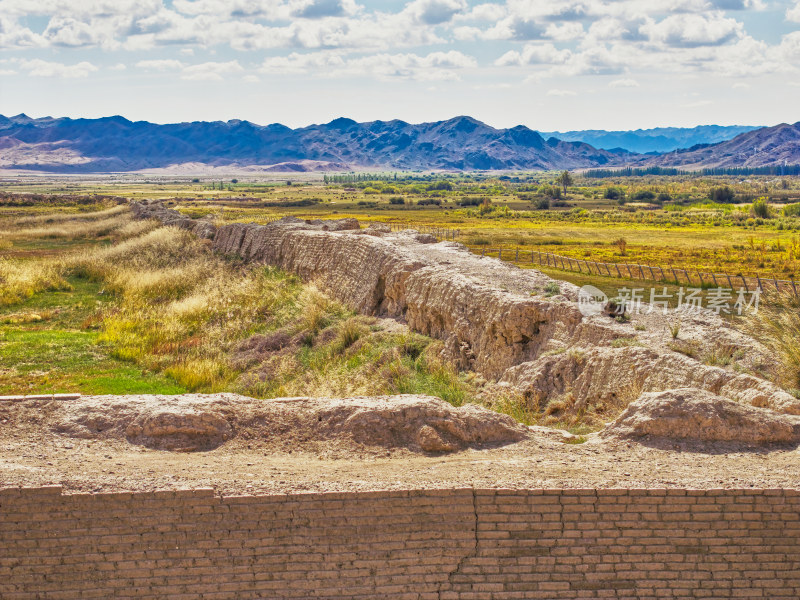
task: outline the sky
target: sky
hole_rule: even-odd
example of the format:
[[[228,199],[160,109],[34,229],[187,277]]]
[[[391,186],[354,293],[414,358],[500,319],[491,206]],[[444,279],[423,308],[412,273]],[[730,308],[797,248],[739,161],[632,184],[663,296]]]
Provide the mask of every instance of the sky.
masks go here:
[[[241,119],[263,124],[279,122],[295,128],[344,116],[360,121],[400,119],[417,123],[470,115],[498,128],[523,124],[537,130],[626,129],[709,124],[770,125],[800,121],[800,0],[512,0],[489,2],[459,0],[0,0],[0,115],[94,117],[119,114],[133,120],[168,122]]]

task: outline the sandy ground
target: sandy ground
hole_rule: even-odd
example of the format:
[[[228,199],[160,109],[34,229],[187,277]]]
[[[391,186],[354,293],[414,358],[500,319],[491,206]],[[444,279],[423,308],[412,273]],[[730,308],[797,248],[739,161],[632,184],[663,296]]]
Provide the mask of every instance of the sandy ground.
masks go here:
[[[53,432],[33,421],[23,425],[13,423],[6,417],[0,418],[0,488],[62,484],[66,492],[137,491],[214,487],[219,494],[267,494],[313,491],[338,491],[467,487],[498,488],[581,488],[593,487],[654,488],[791,488],[800,487],[800,454],[795,447],[780,447],[744,449],[740,446],[693,447],[674,444],[653,448],[635,442],[605,441],[591,435],[584,444],[565,443],[561,431],[533,428],[526,440],[499,447],[472,448],[447,455],[428,455],[403,449],[348,448],[321,443],[311,452],[276,452],[265,439],[233,439],[211,451],[186,453],[152,450],[119,439],[101,440],[80,439]]]

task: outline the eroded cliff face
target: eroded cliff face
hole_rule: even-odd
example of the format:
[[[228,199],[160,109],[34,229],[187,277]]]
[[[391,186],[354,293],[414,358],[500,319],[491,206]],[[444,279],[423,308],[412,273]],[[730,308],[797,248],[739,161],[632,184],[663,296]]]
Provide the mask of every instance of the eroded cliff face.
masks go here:
[[[715,367],[671,349],[666,325],[670,315],[623,323],[602,315],[586,317],[578,310],[576,285],[554,280],[535,270],[524,270],[497,260],[474,255],[458,243],[437,241],[413,231],[391,232],[377,224],[362,230],[354,219],[311,222],[289,217],[266,225],[233,224],[215,228],[209,221],[188,219],[177,212],[157,205],[133,204],[133,209],[140,218],[155,218],[165,224],[188,229],[210,240],[219,252],[284,269],[320,286],[334,297],[361,313],[402,319],[415,331],[443,340],[445,357],[460,369],[473,370],[522,392],[532,404],[540,406],[553,396],[569,394],[579,406],[613,402],[623,406],[643,393],[690,386],[733,400],[800,415],[800,401],[767,380],[728,368]],[[767,361],[766,353],[755,341],[736,332],[715,314],[704,314],[691,318],[685,330],[701,348],[723,342],[751,355],[748,365]],[[556,282],[561,292],[548,298],[545,291]]]

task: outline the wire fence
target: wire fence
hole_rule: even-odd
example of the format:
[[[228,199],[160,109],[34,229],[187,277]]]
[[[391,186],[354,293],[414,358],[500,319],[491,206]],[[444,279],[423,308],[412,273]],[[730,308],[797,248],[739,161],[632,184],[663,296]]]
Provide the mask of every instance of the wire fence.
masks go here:
[[[392,231],[401,231],[411,229],[424,233],[432,235],[438,239],[443,240],[455,241],[461,237],[461,230],[457,229],[445,228],[430,226],[409,223],[405,223],[389,222],[391,223],[386,223]]]
[[[687,285],[702,288],[743,289],[747,291],[788,291],[800,297],[800,283],[791,278],[787,280],[753,275],[706,272],[675,267],[666,267],[628,263],[609,263],[576,258],[550,253],[516,247],[512,248],[492,248],[481,246],[466,246],[474,253],[522,265],[531,264],[558,270],[569,271],[587,275],[661,283],[673,285]],[[462,230],[409,223],[390,222],[385,224],[393,231],[413,230],[432,235],[438,239],[454,241],[461,238]],[[276,220],[282,217],[275,217],[268,220]]]
[[[489,256],[517,264],[531,264],[559,270],[570,271],[590,275],[655,282],[676,285],[688,285],[703,288],[725,288],[733,290],[743,288],[747,291],[758,290],[765,291],[774,290],[791,292],[798,296],[798,283],[793,279],[786,280],[760,276],[707,272],[671,267],[664,267],[626,263],[608,263],[574,258],[546,252],[516,248],[492,248],[471,246],[471,251],[482,256]]]

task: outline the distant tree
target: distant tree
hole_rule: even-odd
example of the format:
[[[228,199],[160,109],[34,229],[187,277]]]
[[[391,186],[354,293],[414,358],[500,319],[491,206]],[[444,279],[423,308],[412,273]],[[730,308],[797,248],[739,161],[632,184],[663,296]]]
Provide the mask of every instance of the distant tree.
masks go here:
[[[232,184],[236,184],[238,183],[238,179],[232,179],[231,182]]]
[[[724,187],[712,188],[710,192],[710,198],[713,202],[718,203],[732,203],[735,198],[735,193],[731,188],[727,186],[722,186]]]
[[[604,195],[604,199],[617,200],[621,198],[624,198],[624,193],[621,189],[613,187],[609,187],[605,189]]]
[[[192,183],[199,183],[200,181],[200,179],[198,178],[194,178],[193,180],[192,178]]]
[[[621,237],[611,243],[616,246],[620,250],[620,254],[623,256],[626,254],[627,242],[624,237]]]
[[[562,186],[565,197],[567,193],[567,187],[573,184],[574,181],[569,171],[565,170],[566,171],[561,172],[557,178],[556,181]]]

